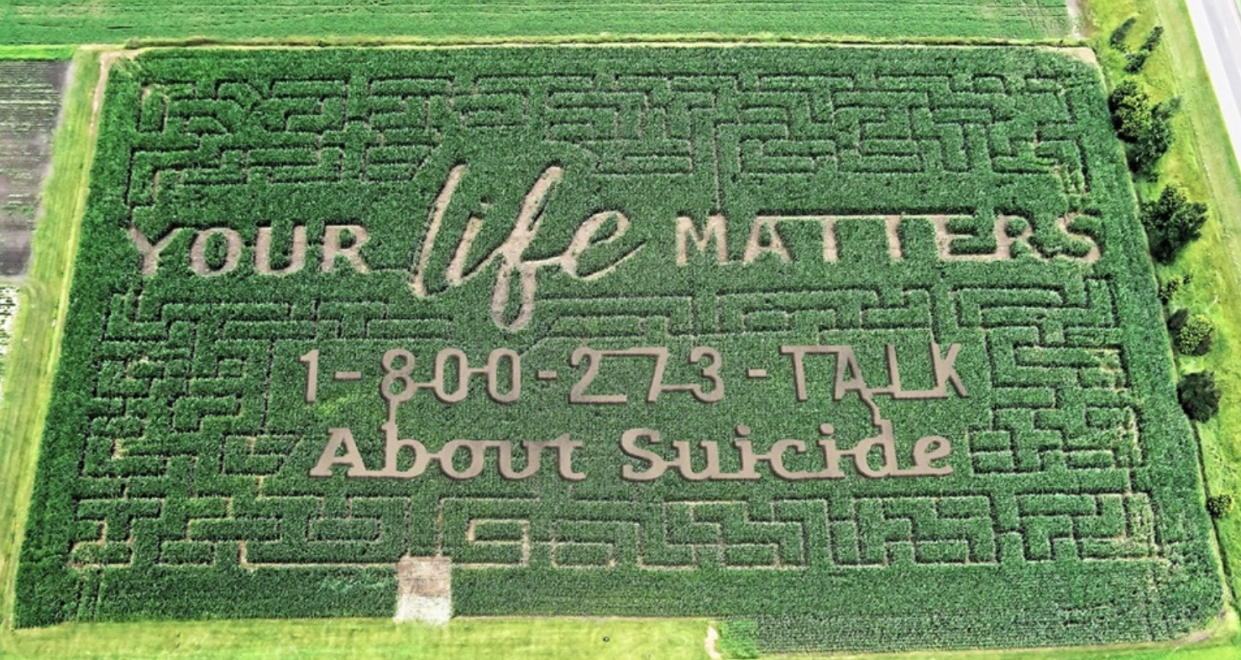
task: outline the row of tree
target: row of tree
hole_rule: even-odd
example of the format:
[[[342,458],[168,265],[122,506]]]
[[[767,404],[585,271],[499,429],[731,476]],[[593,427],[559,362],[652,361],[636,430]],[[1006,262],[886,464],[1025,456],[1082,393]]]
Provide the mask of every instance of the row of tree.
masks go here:
[[[1179,97],[1154,103],[1138,78],[1128,77],[1113,88],[1108,98],[1114,127],[1125,146],[1130,168],[1138,178],[1158,178],[1157,165],[1173,144],[1172,120],[1180,108]],[[1209,210],[1205,204],[1190,200],[1183,186],[1172,183],[1164,187],[1157,198],[1141,202],[1141,217],[1152,257],[1159,264],[1172,264],[1187,244],[1200,237]],[[1173,275],[1164,279],[1159,285],[1159,296],[1167,311],[1167,326],[1175,350],[1182,355],[1199,356],[1210,353],[1216,329],[1209,316],[1184,308],[1172,309],[1176,293],[1192,283],[1192,275]],[[1183,375],[1178,385],[1178,397],[1187,417],[1197,422],[1207,422],[1218,413],[1221,395],[1212,371],[1204,370]],[[1137,50],[1129,50],[1127,41],[1137,18],[1129,18],[1114,31],[1109,40],[1111,46],[1126,57],[1125,72],[1139,75],[1161,41],[1163,32],[1162,26],[1155,26]],[[1232,506],[1232,495],[1224,493],[1207,498],[1207,509],[1214,518],[1226,515]]]

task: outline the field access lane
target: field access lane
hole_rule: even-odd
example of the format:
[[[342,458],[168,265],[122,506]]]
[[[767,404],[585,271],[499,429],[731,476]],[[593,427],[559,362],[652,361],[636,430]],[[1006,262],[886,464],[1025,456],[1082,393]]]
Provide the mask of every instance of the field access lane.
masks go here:
[[[1201,51],[1207,67],[1233,147],[1234,156],[1241,162],[1241,9],[1235,0],[1186,0]],[[1216,136],[1202,136],[1209,139]]]

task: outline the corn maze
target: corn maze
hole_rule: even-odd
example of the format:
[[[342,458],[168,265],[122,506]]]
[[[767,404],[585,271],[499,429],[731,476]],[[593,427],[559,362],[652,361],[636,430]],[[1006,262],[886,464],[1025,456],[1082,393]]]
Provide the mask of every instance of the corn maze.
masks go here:
[[[399,588],[435,581],[455,615],[713,616],[755,619],[767,650],[1057,645],[1167,639],[1201,625],[1222,604],[1192,432],[1177,404],[1150,263],[1096,69],[1067,52],[1030,48],[513,47],[464,49],[151,51],[112,70],[60,365],[18,578],[19,624],[163,617],[392,616]]]

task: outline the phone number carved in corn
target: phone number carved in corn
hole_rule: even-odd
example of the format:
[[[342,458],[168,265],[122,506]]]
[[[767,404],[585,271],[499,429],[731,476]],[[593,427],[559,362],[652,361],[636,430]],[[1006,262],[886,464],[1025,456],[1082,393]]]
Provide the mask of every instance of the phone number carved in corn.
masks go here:
[[[750,427],[738,424],[734,443],[741,467],[733,472],[721,471],[719,444],[711,440],[697,443],[705,455],[705,468],[694,469],[694,451],[686,440],[673,441],[676,458],[668,459],[650,449],[661,442],[661,432],[646,428],[628,429],[619,439],[622,452],[647,464],[644,470],[625,463],[620,470],[625,481],[651,481],[673,468],[687,481],[759,480],[761,476],[754,468],[764,462],[775,476],[789,481],[846,478],[841,461],[850,458],[857,474],[869,478],[892,476],[942,476],[952,473],[951,466],[933,466],[932,462],[950,456],[952,443],[946,438],[931,435],[919,439],[912,449],[912,468],[900,468],[891,422],[881,417],[872,397],[885,394],[895,399],[945,399],[950,383],[959,397],[969,396],[954,366],[960,345],[949,345],[945,354],[936,342],[929,345],[935,388],[927,390],[903,389],[895,345],[885,346],[888,385],[869,387],[851,345],[781,345],[777,353],[790,359],[793,377],[792,392],[798,402],[807,402],[807,377],[819,377],[824,370],[834,373],[833,400],[838,401],[853,392],[871,408],[878,435],[858,441],[852,448],[837,447],[832,423],[819,424],[822,470],[790,470],[783,461],[785,451],[807,454],[807,443],[793,438],[776,441],[766,453],[753,451]],[[510,348],[492,349],[482,366],[471,366],[467,354],[456,347],[438,350],[427,381],[415,381],[416,354],[397,348],[386,351],[382,357],[383,375],[378,392],[387,405],[387,420],[380,427],[386,438],[383,469],[367,470],[350,428],[330,427],[325,447],[309,476],[330,478],[336,465],[347,466],[347,477],[378,478],[416,478],[434,461],[446,477],[459,480],[475,478],[483,472],[489,449],[498,451],[498,471],[505,480],[524,479],[538,473],[543,450],[555,450],[561,479],[576,481],[587,477],[572,467],[573,451],[583,445],[566,433],[551,441],[522,441],[525,468],[513,468],[513,442],[455,439],[433,453],[417,440],[399,438],[398,407],[424,389],[445,405],[460,403],[470,395],[471,378],[485,377],[487,397],[499,404],[512,404],[521,397],[523,372],[520,353]],[[581,346],[568,359],[570,367],[585,369],[568,392],[569,404],[627,404],[630,398],[624,393],[588,393],[606,359],[649,358],[652,368],[644,402],[655,404],[663,393],[685,392],[701,403],[716,403],[724,399],[723,356],[713,347],[701,346],[690,349],[688,361],[699,368],[700,383],[670,384],[664,381],[671,349],[661,346],[606,350]],[[320,351],[315,349],[298,358],[306,367],[305,402],[314,403],[318,397]],[[834,356],[834,368],[815,363],[808,374],[807,356]],[[361,371],[335,371],[334,381],[360,381]],[[759,381],[770,377],[767,369],[747,368],[745,377]],[[468,454],[468,467],[460,470],[453,461],[460,450]],[[540,370],[537,380],[556,381],[557,371]],[[401,451],[412,452],[412,465],[399,467]],[[877,449],[880,465],[875,466],[871,456]]]

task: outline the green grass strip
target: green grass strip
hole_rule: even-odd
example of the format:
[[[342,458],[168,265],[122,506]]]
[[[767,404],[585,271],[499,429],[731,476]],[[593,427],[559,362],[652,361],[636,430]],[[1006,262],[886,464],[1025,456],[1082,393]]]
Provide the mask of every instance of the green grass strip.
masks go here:
[[[47,45],[13,46],[0,45],[0,60],[46,60],[61,61],[71,59],[77,47],[70,45]]]
[[[1065,35],[1069,30],[1068,14],[1063,0],[892,0],[876,3],[842,0],[617,0],[602,3],[583,0],[389,0],[363,3],[338,0],[301,0],[296,3],[258,3],[247,0],[214,0],[207,2],[136,0],[102,3],[83,0],[43,0],[0,5],[0,43],[42,43],[122,40],[133,36],[171,38],[199,36],[217,38],[427,35],[438,37],[510,35],[614,34],[716,32],[726,34],[781,32],[894,36],[996,36],[1024,38]]]
[[[73,78],[64,101],[66,110],[53,142],[53,172],[45,184],[43,196],[44,215],[34,233],[34,258],[22,290],[7,367],[3,404],[0,408],[0,615],[5,630],[11,628],[14,577],[20,541],[27,516],[40,439],[52,386],[54,369],[60,353],[61,333],[67,308],[67,294],[77,247],[78,231],[86,197],[88,167],[95,149],[92,128],[94,93],[100,70],[98,51],[82,50],[73,57]],[[0,632],[0,652],[6,642]]]
[[[763,656],[766,660],[1227,660],[1235,659],[1241,642],[1241,630],[1235,613],[1230,613],[1210,628],[1190,640],[1142,644],[1063,648],[951,651],[819,656],[799,654],[795,655]]]
[[[751,32],[732,34],[714,32],[688,33],[570,33],[550,35],[497,35],[413,36],[251,37],[192,37],[184,38],[142,37],[125,40],[124,48],[254,47],[259,48],[288,47],[294,48],[345,47],[433,47],[511,45],[589,45],[648,44],[692,46],[706,44],[798,44],[889,45],[897,46],[924,45],[965,46],[1040,45],[1063,47],[1086,45],[1086,40],[1073,37],[1045,37],[1022,39],[998,36],[934,36],[896,37],[869,35]]]
[[[707,658],[704,640],[708,622],[690,619],[493,619],[458,619],[443,627],[394,623],[385,620],[361,619],[270,621],[258,620],[65,625],[52,628],[19,631],[7,658],[27,660],[71,657],[84,660],[159,658],[171,657],[200,660],[289,660],[377,658],[411,660],[435,659],[470,660],[537,658],[541,660],[694,660]]]

